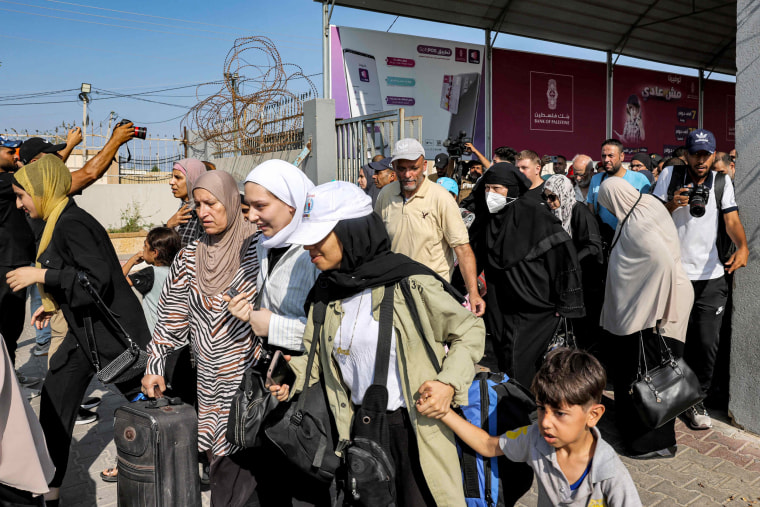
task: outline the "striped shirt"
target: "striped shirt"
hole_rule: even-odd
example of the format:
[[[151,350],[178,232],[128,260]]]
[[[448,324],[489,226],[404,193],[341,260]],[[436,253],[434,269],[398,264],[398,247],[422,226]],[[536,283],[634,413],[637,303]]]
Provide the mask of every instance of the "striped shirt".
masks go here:
[[[261,263],[256,285],[257,289],[261,291],[260,307],[268,309],[273,313],[270,319],[267,342],[271,345],[295,351],[303,351],[303,336],[307,318],[304,308],[306,298],[320,272],[311,262],[309,254],[299,245],[291,245],[269,274],[268,249],[262,246],[259,241],[257,245],[257,253]]]
[[[222,297],[223,292],[210,298],[201,292],[196,275],[196,253],[198,242],[195,241],[179,252],[173,263],[159,300],[157,323],[148,350],[150,357],[146,370],[147,374],[163,375],[166,356],[173,349],[190,342],[197,361],[198,415],[198,448],[201,452],[211,448],[214,455],[230,455],[242,449],[227,442],[225,437],[232,397],[240,383],[243,373],[254,361],[253,336],[250,324],[238,319],[227,311],[227,304]],[[241,293],[250,293],[249,300],[253,301],[259,265],[255,239],[248,249],[230,286],[235,288]]]

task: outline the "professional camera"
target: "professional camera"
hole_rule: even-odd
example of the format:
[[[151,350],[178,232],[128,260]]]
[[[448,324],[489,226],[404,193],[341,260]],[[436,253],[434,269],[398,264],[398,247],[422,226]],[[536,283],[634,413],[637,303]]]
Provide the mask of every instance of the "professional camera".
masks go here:
[[[468,143],[472,143],[472,138],[467,137],[466,131],[461,131],[457,138],[449,138],[444,141],[443,145],[446,149],[450,157],[460,158],[464,155],[469,155],[473,152],[464,145]]]
[[[709,196],[710,192],[709,188],[702,184],[700,184],[693,187],[683,187],[688,191],[680,195],[689,197],[689,211],[692,216],[698,218],[704,216],[706,210],[706,206],[709,200]],[[674,195],[669,195],[669,200],[673,201]]]
[[[134,126],[134,137],[141,139],[146,139],[147,131],[147,127],[140,127]],[[123,119],[115,126],[118,127],[129,123],[133,123],[127,119]]]

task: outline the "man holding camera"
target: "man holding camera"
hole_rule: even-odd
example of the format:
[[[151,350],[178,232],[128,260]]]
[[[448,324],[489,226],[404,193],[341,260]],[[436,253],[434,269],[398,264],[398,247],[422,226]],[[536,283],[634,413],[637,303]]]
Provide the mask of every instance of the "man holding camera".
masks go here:
[[[684,358],[695,372],[705,393],[710,388],[718,349],[720,329],[727,298],[728,287],[726,276],[747,264],[749,252],[744,229],[739,218],[732,181],[729,177],[711,170],[715,159],[716,143],[713,133],[703,129],[691,131],[686,140],[687,166],[671,166],[663,169],[653,194],[664,202],[674,221],[679,235],[683,266],[693,285],[695,298],[689,321],[684,353]],[[682,414],[688,425],[695,430],[709,429],[713,423],[701,403]],[[736,249],[732,254],[726,245],[735,244]]]

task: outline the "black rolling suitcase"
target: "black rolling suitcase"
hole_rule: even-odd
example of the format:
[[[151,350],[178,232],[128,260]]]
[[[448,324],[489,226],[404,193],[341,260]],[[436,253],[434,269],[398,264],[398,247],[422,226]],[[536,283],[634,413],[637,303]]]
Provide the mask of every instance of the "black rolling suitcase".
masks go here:
[[[183,403],[177,398],[162,398],[157,400],[137,402],[119,407],[115,412],[114,436],[118,457],[118,506],[123,507],[201,507],[201,502],[197,444],[197,419],[194,407]]]

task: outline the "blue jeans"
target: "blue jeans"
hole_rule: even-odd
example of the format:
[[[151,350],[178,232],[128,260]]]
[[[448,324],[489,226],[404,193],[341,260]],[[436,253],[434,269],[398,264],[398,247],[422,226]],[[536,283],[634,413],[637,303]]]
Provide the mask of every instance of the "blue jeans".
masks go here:
[[[42,306],[41,297],[36,283],[32,285],[28,287],[28,294],[30,298],[30,315],[33,315],[38,308]],[[51,339],[51,329],[49,325],[40,330],[36,330],[36,343],[40,346],[47,345]]]

